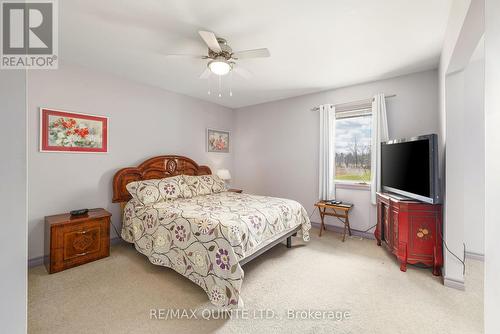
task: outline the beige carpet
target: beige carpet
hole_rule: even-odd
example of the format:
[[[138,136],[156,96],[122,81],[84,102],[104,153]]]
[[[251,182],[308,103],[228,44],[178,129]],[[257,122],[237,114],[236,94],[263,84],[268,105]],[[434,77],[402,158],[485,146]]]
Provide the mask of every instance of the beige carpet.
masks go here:
[[[111,257],[49,276],[43,266],[29,270],[29,333],[293,333],[481,333],[483,329],[483,263],[469,260],[467,267],[467,288],[465,292],[443,287],[440,278],[433,277],[430,270],[409,267],[406,273],[401,273],[395,259],[372,240],[349,239],[342,243],[339,235],[329,231],[321,239],[316,236],[318,231],[314,229],[312,241],[305,245],[295,237],[292,250],[279,245],[264,255],[244,266],[245,274],[242,291],[247,317],[260,316],[259,310],[269,310],[275,314],[274,319],[254,320],[242,319],[208,320],[150,320],[150,309],[198,309],[198,316],[208,315],[202,309],[211,307],[204,292],[188,280],[169,269],[152,265],[131,246],[124,244],[112,247]],[[287,320],[287,310],[309,310],[335,310],[348,311],[351,317],[346,320]]]

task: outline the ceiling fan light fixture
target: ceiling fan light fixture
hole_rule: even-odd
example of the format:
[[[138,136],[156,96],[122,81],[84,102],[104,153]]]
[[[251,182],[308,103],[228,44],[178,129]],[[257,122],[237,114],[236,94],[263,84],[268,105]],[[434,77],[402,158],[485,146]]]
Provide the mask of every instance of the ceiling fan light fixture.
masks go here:
[[[208,67],[212,73],[221,76],[227,75],[231,70],[232,68],[231,64],[225,59],[223,58],[216,58],[208,63]]]

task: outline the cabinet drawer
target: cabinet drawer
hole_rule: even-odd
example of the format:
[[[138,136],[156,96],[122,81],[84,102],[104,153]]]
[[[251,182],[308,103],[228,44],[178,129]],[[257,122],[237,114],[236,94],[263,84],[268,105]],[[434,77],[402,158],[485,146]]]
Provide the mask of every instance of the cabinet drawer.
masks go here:
[[[100,240],[103,232],[101,226],[94,226],[90,227],[86,227],[81,231],[63,231],[63,260],[66,261],[74,258],[80,256],[92,256],[93,253],[99,252],[100,248]]]

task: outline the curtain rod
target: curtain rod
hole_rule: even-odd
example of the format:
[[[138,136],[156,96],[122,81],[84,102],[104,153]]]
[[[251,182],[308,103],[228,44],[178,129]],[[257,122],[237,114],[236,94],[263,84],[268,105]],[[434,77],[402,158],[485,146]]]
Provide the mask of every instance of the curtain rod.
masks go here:
[[[374,98],[369,98],[367,99],[359,100],[335,105],[336,109],[337,108],[345,106],[349,106],[352,105],[361,104],[362,102],[369,103],[373,102]],[[391,94],[393,95],[386,95],[385,98],[390,98],[398,96],[395,94]],[[311,111],[317,111],[319,110],[319,106],[312,108]]]

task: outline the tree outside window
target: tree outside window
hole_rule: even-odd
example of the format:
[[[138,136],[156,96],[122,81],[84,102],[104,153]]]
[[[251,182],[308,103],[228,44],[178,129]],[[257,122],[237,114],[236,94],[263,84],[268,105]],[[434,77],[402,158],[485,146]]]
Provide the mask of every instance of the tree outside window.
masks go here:
[[[370,114],[366,115],[344,118],[337,118],[336,123],[335,159],[336,169],[336,180],[344,182],[367,183],[371,182],[371,122],[372,118]]]

